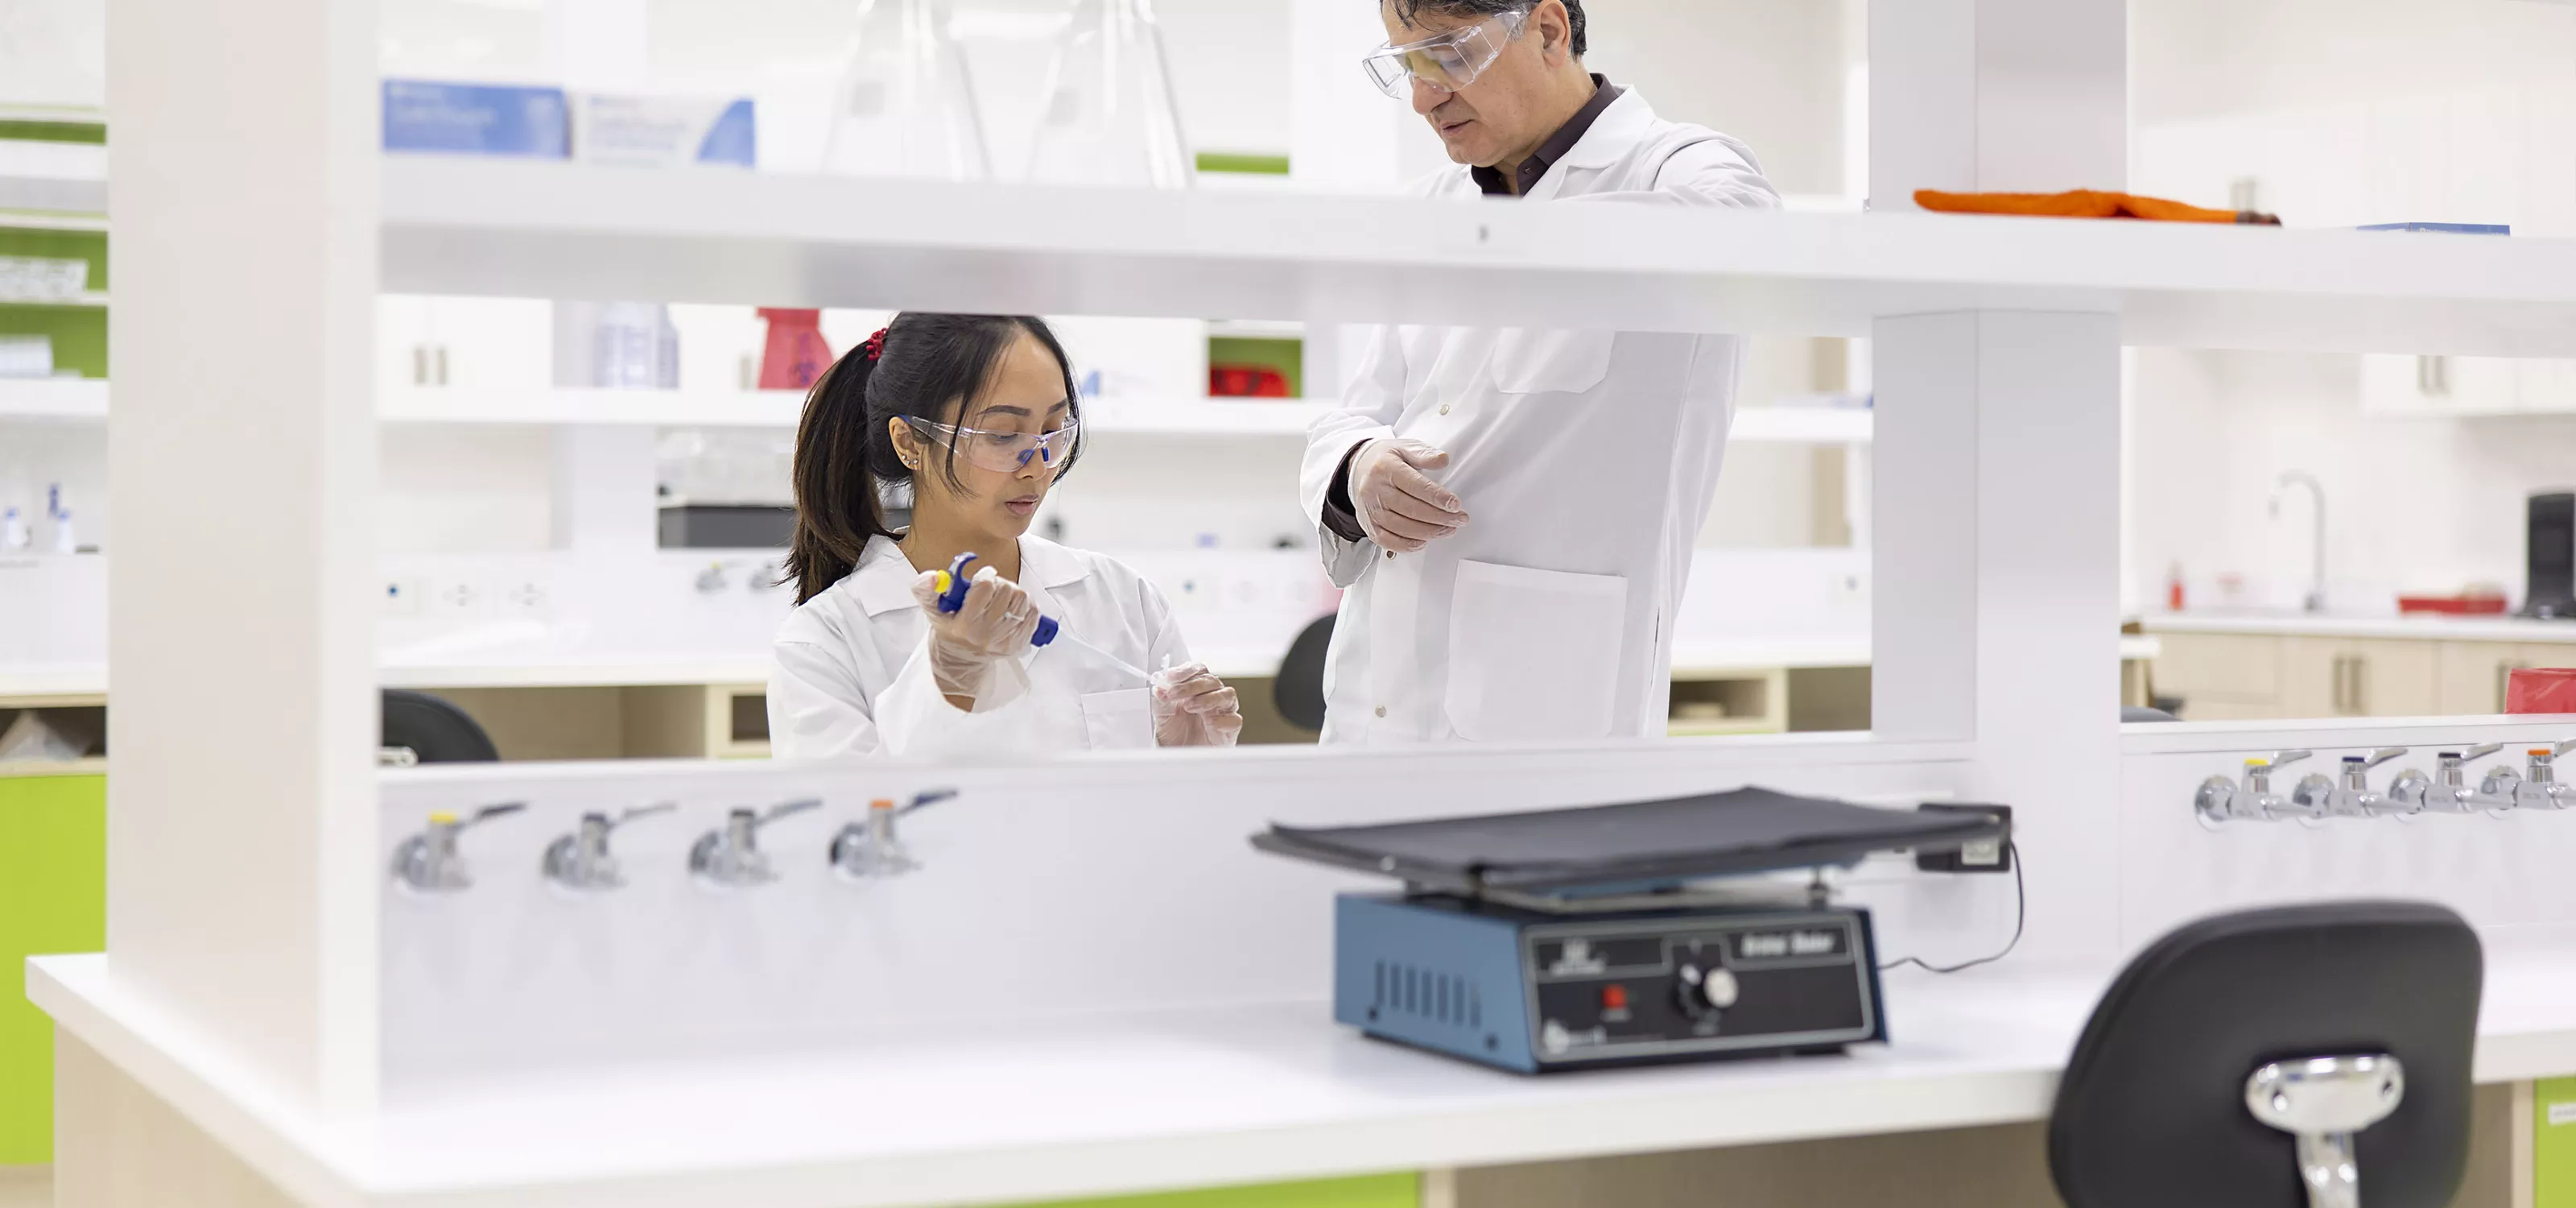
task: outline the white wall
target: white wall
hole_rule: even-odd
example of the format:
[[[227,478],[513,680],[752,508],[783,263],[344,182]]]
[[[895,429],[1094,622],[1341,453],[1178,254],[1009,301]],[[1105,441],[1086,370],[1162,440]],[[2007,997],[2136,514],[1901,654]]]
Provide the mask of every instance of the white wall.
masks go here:
[[[2227,205],[2230,181],[2254,178],[2260,206],[2304,227],[2416,220],[2512,223],[2518,234],[2576,234],[2576,7],[2511,0],[2469,0],[2433,7],[2405,0],[2137,0],[2131,5],[2134,121],[2132,184],[2140,191],[2206,205]],[[2132,521],[2128,569],[2150,604],[2159,604],[2170,567],[2181,564],[2197,603],[2215,602],[2215,575],[2242,574],[2254,599],[2294,602],[2310,571],[2309,510],[2302,495],[2273,520],[2265,504],[2280,472],[2304,468],[2325,482],[2329,503],[2328,569],[2350,603],[2385,607],[2394,590],[2448,592],[2483,581],[2522,591],[2522,497],[2576,482],[2576,417],[2408,418],[2363,414],[2356,357],[2146,349],[2137,352],[2129,465]]]

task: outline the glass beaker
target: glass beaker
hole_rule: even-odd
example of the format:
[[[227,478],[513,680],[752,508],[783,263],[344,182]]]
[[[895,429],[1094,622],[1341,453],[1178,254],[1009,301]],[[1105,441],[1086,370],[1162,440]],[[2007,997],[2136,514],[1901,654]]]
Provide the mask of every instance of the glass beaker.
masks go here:
[[[836,93],[823,164],[826,173],[973,181],[992,177],[984,133],[965,59],[949,33],[949,6],[946,0],[860,0],[856,37]]]
[[[1189,188],[1194,184],[1194,162],[1182,127],[1161,33],[1150,0],[1069,0],[1070,19],[1058,41],[1032,146],[1028,180],[1038,182]]]

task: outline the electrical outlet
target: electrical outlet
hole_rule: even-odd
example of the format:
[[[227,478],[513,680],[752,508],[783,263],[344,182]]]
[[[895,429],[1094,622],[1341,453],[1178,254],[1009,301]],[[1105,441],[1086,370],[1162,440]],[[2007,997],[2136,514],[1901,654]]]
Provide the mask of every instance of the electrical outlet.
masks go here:
[[[550,595],[542,583],[531,579],[514,582],[503,594],[503,599],[509,610],[523,614],[536,614],[544,612],[550,602]]]
[[[477,584],[461,579],[440,584],[434,593],[434,609],[438,615],[451,617],[472,615],[478,611],[485,598],[485,591]]]
[[[1927,803],[1916,806],[1920,812],[1982,815],[1999,819],[2004,824],[2005,834],[1996,838],[1972,842],[1952,851],[1915,852],[1915,863],[1919,871],[1961,873],[2001,873],[2012,871],[2013,849],[2011,845],[2011,806],[1983,804]]]

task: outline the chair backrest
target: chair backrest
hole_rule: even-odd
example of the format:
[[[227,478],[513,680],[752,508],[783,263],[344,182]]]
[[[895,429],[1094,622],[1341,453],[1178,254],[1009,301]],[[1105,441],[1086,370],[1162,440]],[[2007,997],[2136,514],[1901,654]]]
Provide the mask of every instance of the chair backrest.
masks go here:
[[[423,763],[466,762],[498,762],[498,751],[485,730],[465,711],[449,701],[425,693],[386,689],[382,694],[381,746],[408,749]]]
[[[2371,1208],[2445,1208],[2459,1185],[2468,1156],[2471,1052],[2482,983],[2482,951],[2476,935],[2456,914],[2435,904],[2363,901],[2254,910],[2205,918],[2165,935],[2138,955],[2107,990],[2078,1041],[2059,1086],[2048,1135],[2052,1178],[2069,1208],[2289,1208],[2308,1203],[2292,1136],[2256,1118],[2248,1106],[2248,1079],[2268,1064],[2312,1058],[2387,1054],[2403,1065],[2402,1096],[2393,1112],[2353,1135],[2363,1201]]]
[[[1319,732],[1323,727],[1326,708],[1323,682],[1326,659],[1336,616],[1328,614],[1310,623],[1292,642],[1274,682],[1274,701],[1281,714],[1292,724],[1304,730]]]

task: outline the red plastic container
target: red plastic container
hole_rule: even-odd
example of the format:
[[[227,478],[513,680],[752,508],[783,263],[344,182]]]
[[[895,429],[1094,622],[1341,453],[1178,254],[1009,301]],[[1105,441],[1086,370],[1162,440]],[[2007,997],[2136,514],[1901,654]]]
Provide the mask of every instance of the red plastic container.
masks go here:
[[[757,313],[769,323],[759,379],[760,390],[808,390],[834,360],[834,354],[819,329],[820,309],[762,308]]]
[[[2576,714],[2576,668],[2555,669],[2518,669],[2511,672],[2508,684],[2506,711],[2510,714]]]
[[[1275,368],[1259,365],[1211,364],[1209,394],[1218,397],[1251,397],[1284,398],[1289,396],[1288,382],[1285,376]]]
[[[2507,610],[2508,602],[2504,596],[2400,596],[2398,602],[2401,613],[2459,615],[2501,615]]]

